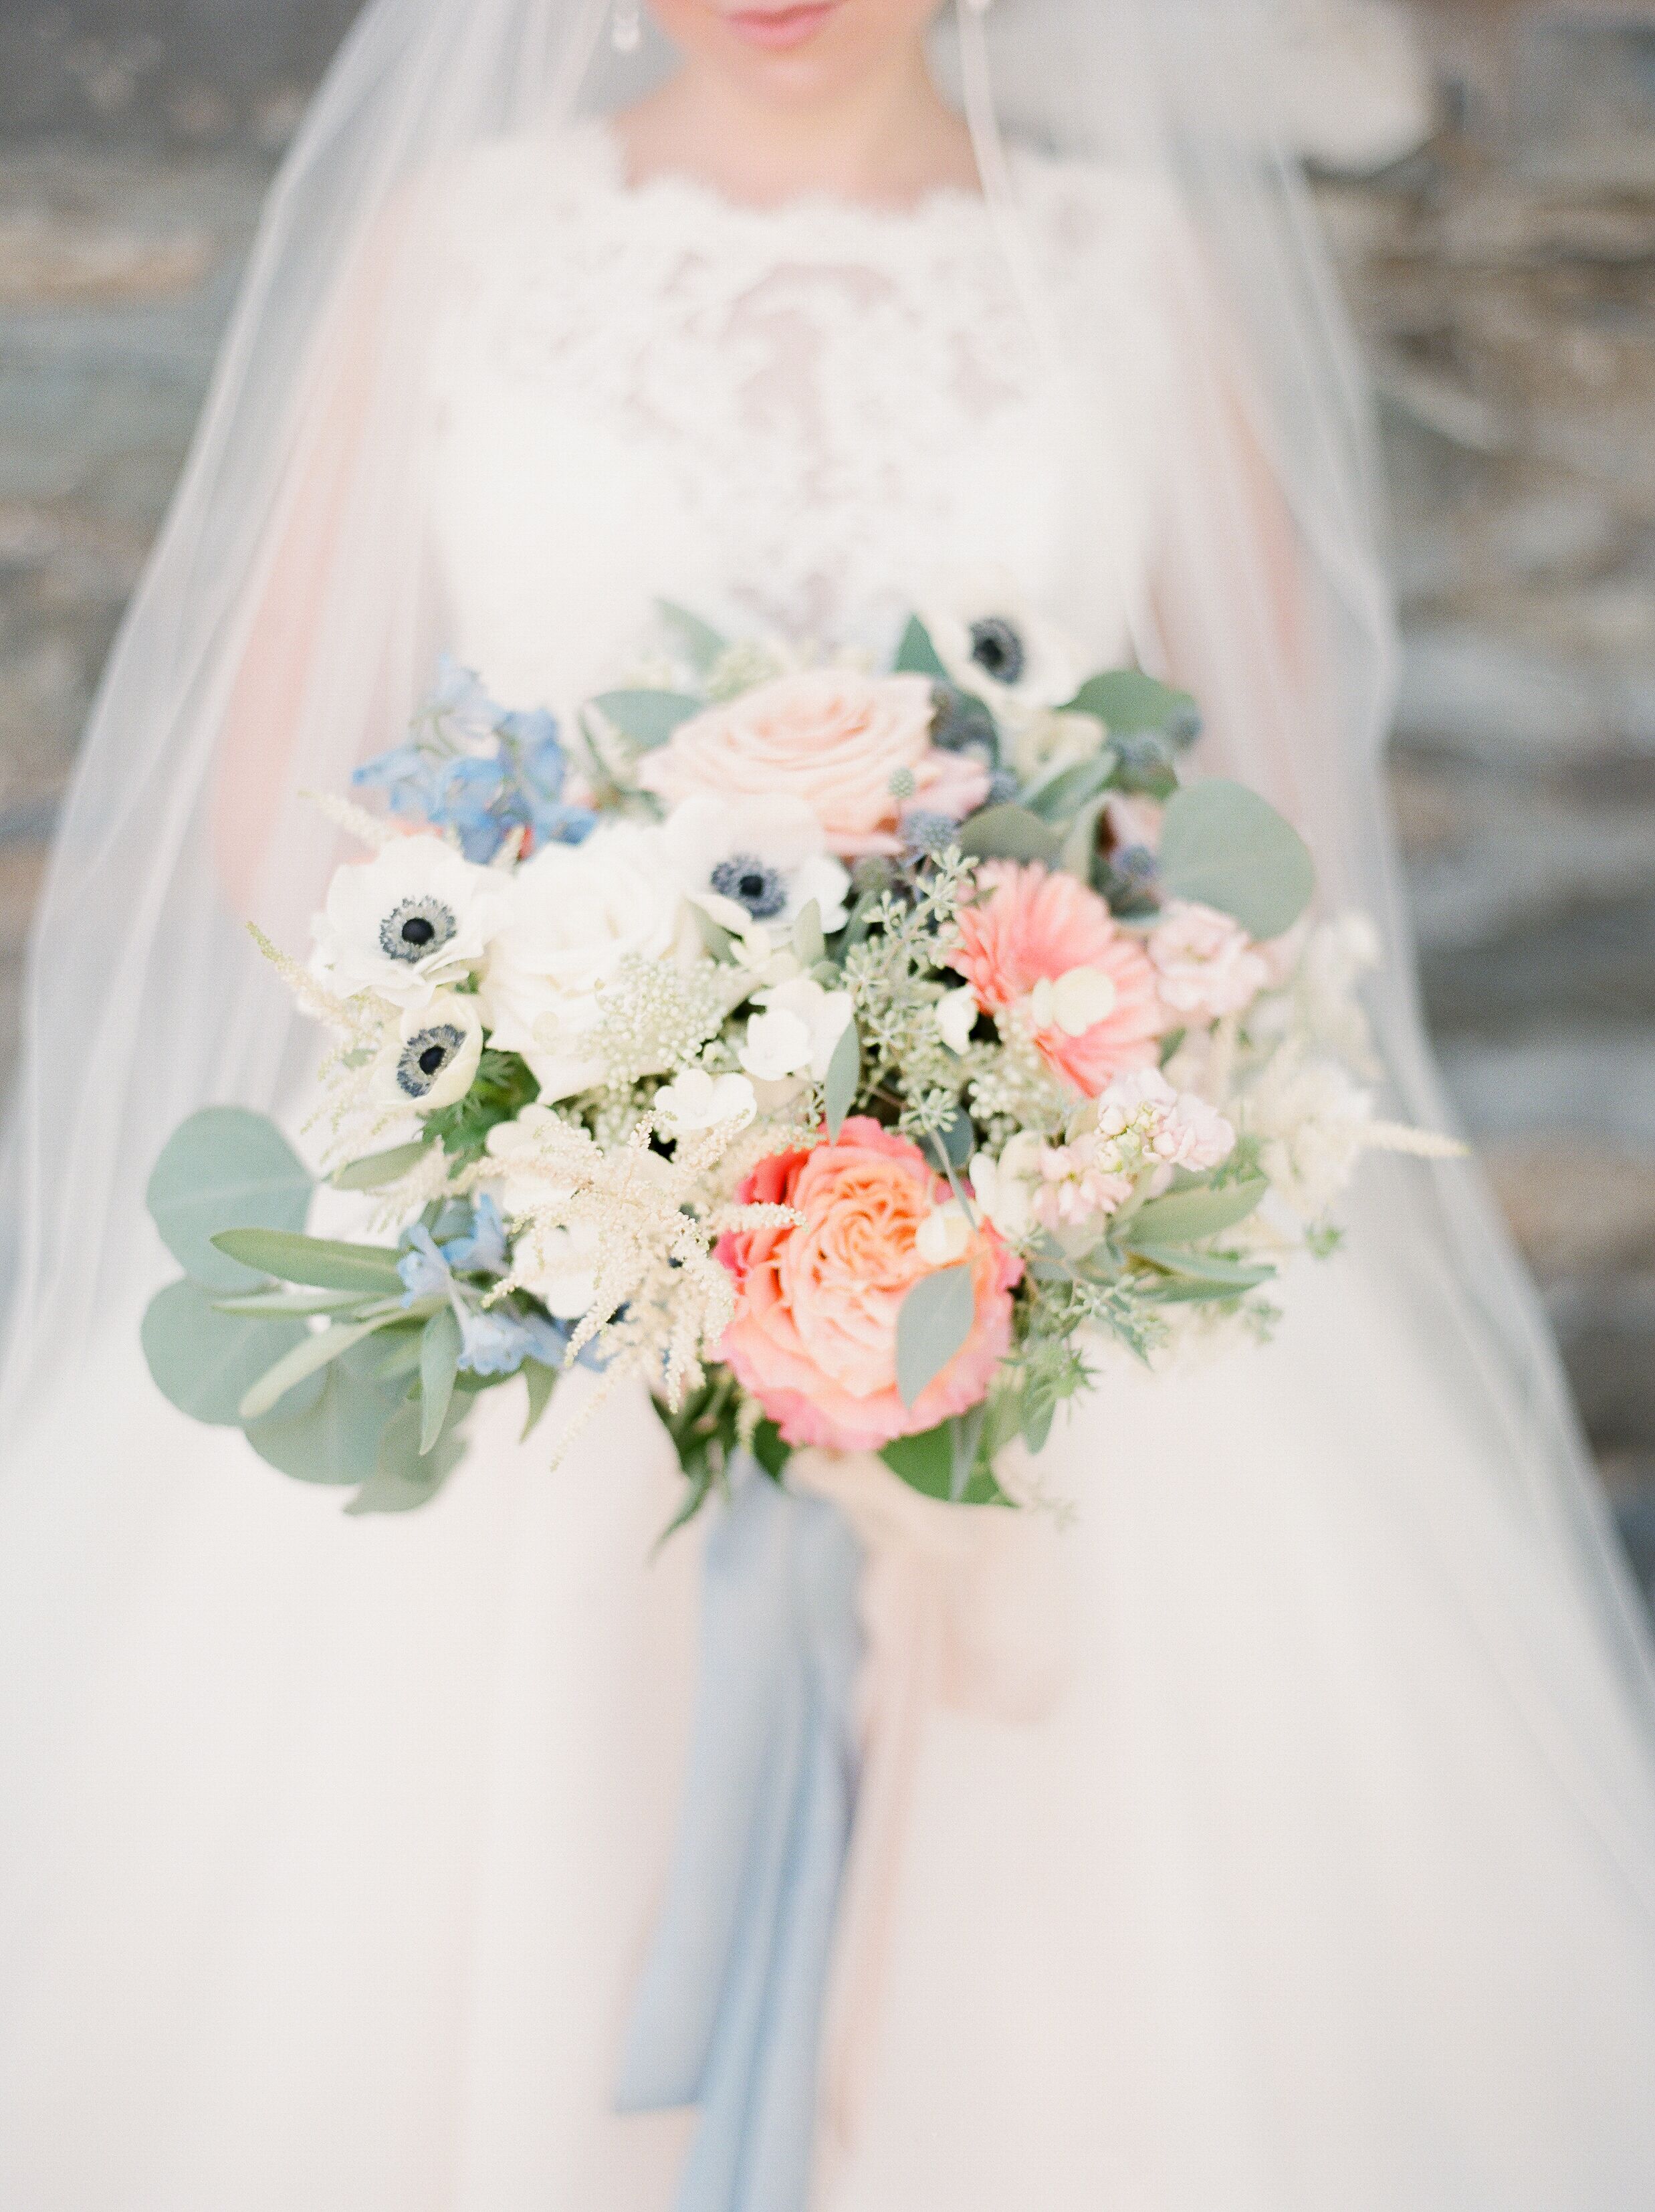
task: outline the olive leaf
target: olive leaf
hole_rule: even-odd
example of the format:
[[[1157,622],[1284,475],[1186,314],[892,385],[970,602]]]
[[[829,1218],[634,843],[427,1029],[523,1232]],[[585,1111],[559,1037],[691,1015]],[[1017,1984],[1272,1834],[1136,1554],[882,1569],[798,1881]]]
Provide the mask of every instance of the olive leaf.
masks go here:
[[[1265,1178],[1254,1176],[1217,1189],[1203,1187],[1174,1193],[1147,1201],[1130,1221],[1129,1241],[1134,1244],[1180,1245],[1212,1236],[1235,1226],[1254,1212],[1270,1188]]]
[[[421,1456],[430,1454],[439,1441],[452,1401],[463,1340],[459,1323],[452,1307],[444,1305],[427,1323],[421,1340],[420,1369],[421,1414],[419,1448]]]
[[[348,1164],[334,1172],[329,1179],[334,1188],[345,1191],[379,1190],[397,1181],[420,1162],[428,1148],[427,1139],[421,1139]]]
[[[264,1276],[320,1288],[392,1294],[402,1290],[397,1254],[393,1249],[314,1238],[274,1230],[240,1229],[222,1232],[211,1240],[219,1250]]]
[[[304,1336],[247,1389],[238,1409],[242,1421],[253,1424],[274,1411],[289,1391],[401,1316],[393,1315],[329,1328]]]
[[[975,1288],[972,1267],[962,1264],[926,1275],[915,1283],[904,1299],[898,1316],[896,1359],[899,1394],[905,1406],[913,1407],[929,1385],[963,1349],[970,1335],[975,1316]]]

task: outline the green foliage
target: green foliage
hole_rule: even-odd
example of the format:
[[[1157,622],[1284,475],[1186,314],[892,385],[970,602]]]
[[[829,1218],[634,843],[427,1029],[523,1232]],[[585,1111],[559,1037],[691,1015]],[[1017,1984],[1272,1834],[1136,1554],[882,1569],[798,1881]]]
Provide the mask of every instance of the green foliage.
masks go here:
[[[278,1413],[247,1428],[248,1441],[266,1462],[295,1480],[324,1486],[352,1487],[367,1482],[377,1469],[379,1437],[399,1401],[398,1395],[375,1383],[358,1367],[343,1360],[330,1366],[316,1403],[304,1414],[291,1419]]]
[[[643,750],[654,750],[665,743],[681,725],[702,711],[703,701],[688,695],[656,689],[619,690],[597,696],[591,702],[626,738]]]
[[[896,1362],[899,1394],[904,1405],[911,1407],[967,1343],[975,1317],[975,1288],[973,1271],[968,1264],[949,1267],[920,1278],[906,1295],[898,1314]]]
[[[355,1291],[362,1296],[400,1294],[403,1287],[397,1271],[397,1255],[393,1249],[320,1239],[275,1230],[246,1229],[224,1231],[214,1240],[215,1246],[249,1269],[289,1282],[329,1290]]]
[[[1166,896],[1199,902],[1233,916],[1251,935],[1264,941],[1278,937],[1292,927],[1308,905],[1316,878],[1312,857],[1300,836],[1263,798],[1242,785],[1212,779],[1181,788],[1168,803],[1162,828],[1160,860],[1161,886]]]
[[[894,1440],[880,1454],[888,1467],[910,1487],[930,1498],[968,1505],[1002,1505],[1008,1503],[978,1444],[981,1423],[968,1433],[966,1422],[951,1419],[928,1431]]]
[[[539,1085],[518,1054],[488,1048],[483,1052],[473,1085],[464,1098],[427,1116],[425,1128],[457,1165],[471,1164],[485,1156],[488,1135],[494,1127],[515,1118],[523,1107],[538,1100]]]
[[[142,1344],[153,1379],[166,1397],[190,1418],[210,1425],[240,1426],[242,1398],[276,1362],[309,1340],[301,1319],[226,1314],[215,1303],[210,1291],[196,1281],[185,1279],[162,1290],[150,1304],[142,1324]],[[295,1414],[303,1409],[302,1395],[296,1393],[287,1411]],[[308,1389],[310,1402],[321,1394],[319,1382]]]
[[[901,642],[894,665],[894,672],[920,674],[946,681],[948,672],[936,648],[928,629],[917,616],[911,618]]]
[[[250,1424],[276,1411],[290,1391],[400,1316],[385,1316],[353,1322],[338,1322],[321,1331],[308,1335],[276,1362],[246,1393],[239,1409],[240,1418]]]
[[[1269,1186],[1263,1178],[1253,1177],[1219,1188],[1199,1186],[1148,1200],[1131,1219],[1129,1242],[1136,1249],[1148,1244],[1181,1245],[1222,1233],[1251,1217],[1267,1194]]]
[[[1070,704],[1070,710],[1092,714],[1103,721],[1112,736],[1147,731],[1165,733],[1181,744],[1190,742],[1199,731],[1201,716],[1192,695],[1173,689],[1136,669],[1124,669],[1095,676],[1084,684]]]
[[[1107,749],[1094,758],[1058,770],[1023,793],[1022,805],[1042,821],[1053,825],[1066,825],[1106,792],[1113,781],[1119,764],[1118,755]]]
[[[429,1447],[422,1443],[423,1418],[419,1404],[405,1403],[391,1413],[379,1432],[373,1468],[345,1511],[356,1517],[412,1511],[433,1501],[460,1462],[464,1448],[459,1428],[471,1401],[461,1399]]]
[[[155,1164],[147,1191],[148,1207],[167,1248],[189,1275],[212,1289],[231,1291],[254,1286],[247,1271],[215,1246],[215,1237],[224,1230],[250,1227],[290,1231],[303,1229],[312,1189],[312,1176],[270,1119],[238,1108],[214,1107],[195,1114],[175,1132]]]
[[[729,641],[695,614],[671,601],[657,601],[658,612],[693,667],[702,676],[708,675],[729,647]]]
[[[856,1020],[852,1020],[839,1040],[829,1064],[824,1085],[825,1116],[829,1137],[837,1139],[855,1103],[862,1079],[863,1060],[861,1040]]]
[[[349,1192],[379,1190],[397,1182],[417,1165],[429,1147],[426,1137],[345,1164],[332,1174],[329,1180],[334,1188]]]
[[[420,1367],[421,1419],[418,1449],[421,1456],[431,1454],[443,1431],[452,1402],[463,1340],[459,1323],[451,1305],[445,1305],[427,1322],[421,1339]]]
[[[1063,841],[1057,830],[1026,807],[1009,804],[989,807],[962,825],[959,846],[969,859],[998,858],[1055,866],[1062,854]]]

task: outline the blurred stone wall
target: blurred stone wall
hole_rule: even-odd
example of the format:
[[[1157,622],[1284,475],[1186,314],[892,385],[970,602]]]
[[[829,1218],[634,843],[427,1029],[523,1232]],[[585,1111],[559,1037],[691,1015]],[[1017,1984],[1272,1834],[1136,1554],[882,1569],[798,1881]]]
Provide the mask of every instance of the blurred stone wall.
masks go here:
[[[1395,492],[1395,572],[1406,616],[1407,670],[1395,769],[1433,1019],[1449,1072],[1550,1298],[1591,1429],[1646,1570],[1655,1576],[1655,0],[1416,0],[1415,13],[1438,70],[1442,129],[1425,150],[1377,178],[1318,186],[1379,386]],[[93,684],[179,466],[265,179],[354,0],[8,0],[0,30],[0,1046],[12,1036],[17,961],[49,832]]]

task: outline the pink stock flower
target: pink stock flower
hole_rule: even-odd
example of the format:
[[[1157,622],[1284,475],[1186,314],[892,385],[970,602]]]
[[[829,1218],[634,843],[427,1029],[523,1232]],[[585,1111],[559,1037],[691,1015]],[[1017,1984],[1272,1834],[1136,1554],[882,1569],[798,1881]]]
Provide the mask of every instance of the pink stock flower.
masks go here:
[[[877,1450],[895,1437],[926,1431],[982,1400],[1010,1345],[1012,1291],[1022,1275],[1021,1263],[986,1225],[974,1231],[962,1258],[973,1272],[977,1314],[968,1341],[909,1408],[896,1388],[897,1316],[908,1290],[931,1269],[916,1246],[920,1228],[951,1194],[915,1146],[864,1116],[847,1121],[836,1140],[762,1161],[738,1193],[738,1203],[785,1205],[803,1214],[803,1225],[738,1232],[722,1238],[718,1255],[737,1280],[737,1316],[723,1340],[721,1356],[792,1446]]]
[[[1149,955],[1159,975],[1160,995],[1167,1007],[1187,1022],[1208,1023],[1245,1011],[1270,980],[1270,965],[1237,921],[1212,908],[1193,902],[1169,902],[1148,940]]]
[[[931,746],[935,706],[931,679],[908,673],[873,678],[853,671],[826,669],[781,677],[691,718],[641,764],[640,782],[673,804],[705,791],[727,799],[745,795],[801,797],[813,809],[833,853],[843,857],[900,853],[900,814],[906,805],[962,815],[979,805],[987,790],[986,771]],[[891,783],[906,774],[913,787],[906,798],[894,793]]]
[[[985,1012],[997,1012],[1028,999],[1042,982],[1056,985],[1079,971],[1093,971],[1106,980],[1113,998],[1108,1012],[1076,1033],[1060,1020],[1037,1021],[1034,1041],[1051,1069],[1088,1097],[1094,1097],[1117,1075],[1155,1061],[1158,1038],[1169,1025],[1156,988],[1155,972],[1143,948],[1116,923],[1103,899],[1073,877],[1035,865],[991,862],[978,870],[977,881],[985,895],[959,915],[960,942],[948,963],[966,976]]]

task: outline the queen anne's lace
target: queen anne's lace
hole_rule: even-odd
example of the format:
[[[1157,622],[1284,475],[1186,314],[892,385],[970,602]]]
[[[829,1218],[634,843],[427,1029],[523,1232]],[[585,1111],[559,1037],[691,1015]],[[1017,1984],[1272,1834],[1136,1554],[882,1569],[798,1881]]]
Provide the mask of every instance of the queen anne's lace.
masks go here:
[[[638,501],[634,562],[743,623],[795,638],[877,644],[933,581],[995,567],[1051,600],[1056,512],[1076,476],[1075,427],[1055,397],[991,214],[975,195],[947,190],[903,212],[816,198],[770,210],[738,207],[687,179],[625,184],[614,139],[591,127],[555,145],[520,141],[480,156],[451,202],[441,383],[450,471],[438,519],[470,516],[451,552],[464,598],[478,599],[481,548],[493,545],[503,594],[527,562],[543,569],[596,550],[604,533],[603,500]],[[1146,246],[1135,194],[1119,178],[1029,162],[1033,246],[1074,307],[1084,301],[1083,385],[1105,402],[1095,424],[1119,458],[1145,442],[1118,376],[1142,372],[1132,350],[1134,269]],[[487,530],[475,511],[490,416],[514,422],[514,471]],[[579,480],[585,454],[607,451],[627,460],[603,482]],[[560,577],[543,574],[543,622],[556,629]],[[571,544],[535,533],[550,514],[566,521]]]

